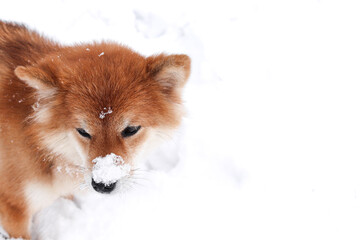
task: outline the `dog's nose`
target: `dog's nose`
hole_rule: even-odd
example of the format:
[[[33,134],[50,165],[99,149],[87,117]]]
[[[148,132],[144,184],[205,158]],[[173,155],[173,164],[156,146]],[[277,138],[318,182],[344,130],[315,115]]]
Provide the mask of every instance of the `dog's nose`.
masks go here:
[[[116,182],[110,184],[98,183],[95,182],[93,178],[92,180],[92,186],[97,192],[104,193],[109,193],[113,191],[116,185]]]

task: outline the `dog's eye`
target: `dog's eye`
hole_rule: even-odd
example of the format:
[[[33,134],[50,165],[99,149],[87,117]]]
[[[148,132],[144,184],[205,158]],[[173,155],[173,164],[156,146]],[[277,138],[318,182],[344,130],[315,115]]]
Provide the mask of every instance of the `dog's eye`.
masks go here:
[[[84,130],[85,129],[80,128],[76,128],[77,131],[81,136],[91,139],[91,135]]]
[[[142,126],[129,126],[125,128],[121,133],[122,137],[126,138],[127,137],[133,136],[134,135],[138,132],[141,127]]]

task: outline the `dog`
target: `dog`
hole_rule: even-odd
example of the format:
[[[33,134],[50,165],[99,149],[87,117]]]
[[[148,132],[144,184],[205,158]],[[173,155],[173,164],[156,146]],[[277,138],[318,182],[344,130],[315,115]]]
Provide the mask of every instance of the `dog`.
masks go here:
[[[109,183],[94,181],[92,170],[97,161],[110,156],[121,157],[122,164],[130,165],[130,174],[145,152],[162,136],[170,134],[180,125],[183,114],[182,99],[182,91],[190,75],[191,61],[187,55],[179,54],[161,54],[145,57],[125,46],[112,42],[98,42],[68,46],[62,45],[45,37],[21,24],[0,21],[0,223],[10,236],[30,239],[31,218],[37,212],[61,196],[70,196],[80,191],[79,185],[86,183],[95,191],[107,194],[121,187],[116,181]]]

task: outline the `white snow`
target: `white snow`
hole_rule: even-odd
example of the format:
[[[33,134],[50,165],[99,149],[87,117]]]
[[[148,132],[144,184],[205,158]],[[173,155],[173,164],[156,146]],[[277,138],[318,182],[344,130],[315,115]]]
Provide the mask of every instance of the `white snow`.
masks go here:
[[[4,238],[9,236],[8,235],[2,227],[0,224],[0,240],[6,239]]]
[[[360,2],[349,0],[294,0],[194,1],[186,0],[177,2],[153,0],[118,1],[112,0],[101,3],[97,1],[44,0],[40,1],[9,1],[0,8],[2,19],[21,21],[64,43],[99,41],[106,39],[120,42],[146,55],[162,52],[188,54],[192,59],[192,73],[184,95],[188,114],[175,140],[170,141],[149,157],[147,163],[136,172],[132,189],[121,195],[78,197],[75,202],[64,199],[57,201],[52,207],[45,209],[34,218],[33,234],[48,239],[64,240],[69,239],[157,239],[161,240],[194,239],[277,239],[281,240],[360,239],[360,136],[360,70],[360,35],[358,30],[360,21]]]
[[[111,107],[107,108],[104,108],[104,110],[108,110],[106,112],[102,111],[100,112],[99,117],[100,119],[104,119],[107,114],[111,114],[113,112],[111,108]]]
[[[131,166],[129,164],[125,164],[123,159],[119,156],[113,153],[109,154],[104,157],[98,157],[93,160],[94,165],[92,171],[92,176],[93,180],[97,183],[104,183],[105,185],[109,185],[121,179],[129,176],[131,170]]]

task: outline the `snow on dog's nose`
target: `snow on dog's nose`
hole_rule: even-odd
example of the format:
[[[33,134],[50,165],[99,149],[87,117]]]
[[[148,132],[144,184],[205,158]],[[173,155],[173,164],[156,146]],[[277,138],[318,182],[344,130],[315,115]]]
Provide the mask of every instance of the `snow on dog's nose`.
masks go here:
[[[130,175],[131,166],[129,164],[125,164],[123,159],[119,156],[115,154],[111,153],[103,157],[98,157],[93,160],[94,165],[92,171],[92,185],[95,190],[102,193],[109,193],[114,190],[118,181]]]

